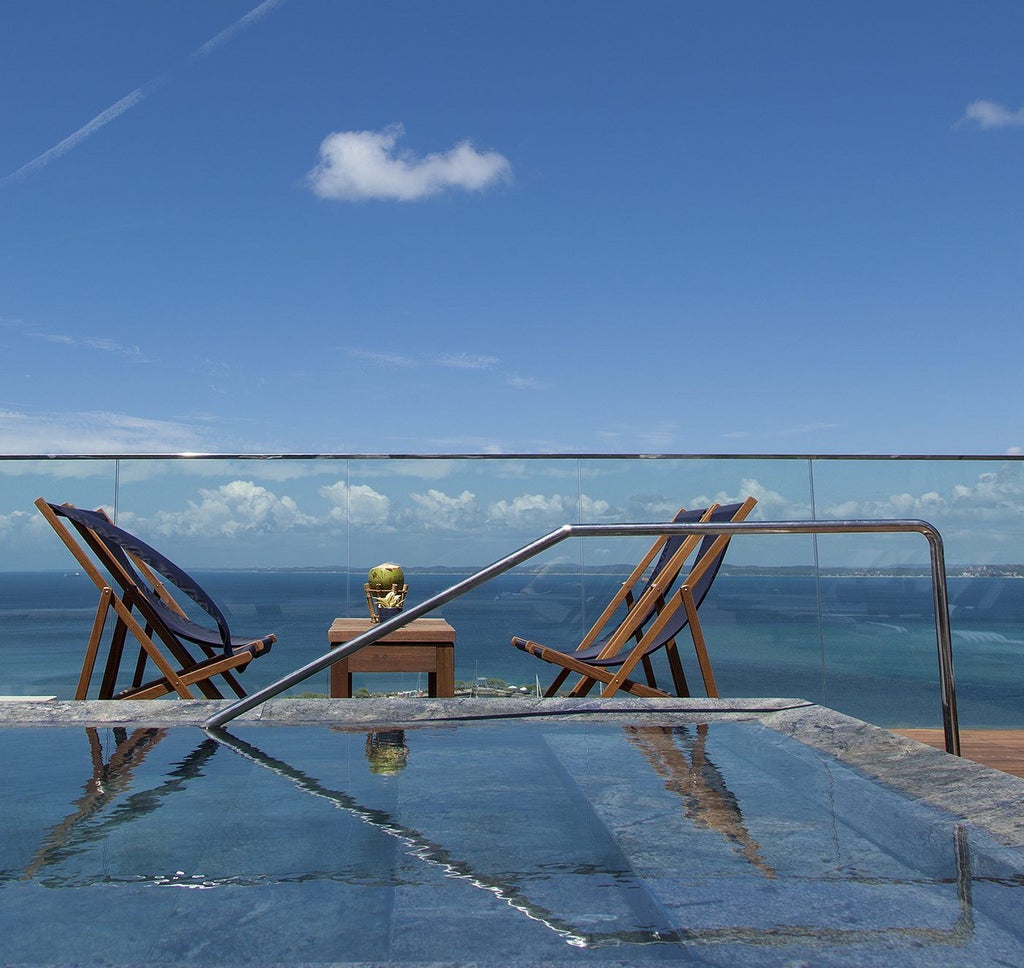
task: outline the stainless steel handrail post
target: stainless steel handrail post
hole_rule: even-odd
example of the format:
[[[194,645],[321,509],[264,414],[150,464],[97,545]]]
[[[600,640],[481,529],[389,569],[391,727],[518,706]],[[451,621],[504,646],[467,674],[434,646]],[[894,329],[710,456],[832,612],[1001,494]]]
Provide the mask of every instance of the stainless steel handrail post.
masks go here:
[[[210,717],[205,724],[208,728],[219,727],[338,661],[351,655],[385,635],[403,626],[572,536],[586,537],[724,534],[814,534],[915,532],[923,535],[929,542],[943,723],[946,751],[960,756],[960,745],[943,545],[940,533],[930,523],[920,520],[814,520],[810,521],[784,521],[677,524],[673,523],[627,524],[566,524],[387,621],[373,626],[347,643],[328,652],[285,677],[237,701]]]
[[[943,542],[937,530],[931,527],[924,533],[929,542],[932,571],[932,584],[943,718],[946,751],[961,756],[961,751],[955,688],[950,621]]]

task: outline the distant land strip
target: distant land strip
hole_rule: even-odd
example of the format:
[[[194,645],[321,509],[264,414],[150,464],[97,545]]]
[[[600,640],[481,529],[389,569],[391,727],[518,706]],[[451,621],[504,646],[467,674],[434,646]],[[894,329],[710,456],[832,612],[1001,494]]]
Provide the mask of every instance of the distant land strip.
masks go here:
[[[816,572],[812,563],[780,566],[723,564],[720,575],[736,577],[874,577],[931,578],[930,566],[925,564],[881,567],[844,567],[822,566]],[[554,565],[520,565],[513,570],[519,574],[555,576],[572,576],[581,574],[627,576],[634,566],[626,563],[609,565],[579,566],[561,563]],[[976,565],[947,565],[946,569],[948,578],[1024,578],[1024,564],[1004,564]],[[198,569],[211,572],[220,571],[296,572],[366,574],[370,566],[364,568],[326,565],[328,566],[298,566]],[[410,574],[470,576],[484,566],[411,566],[404,569]]]

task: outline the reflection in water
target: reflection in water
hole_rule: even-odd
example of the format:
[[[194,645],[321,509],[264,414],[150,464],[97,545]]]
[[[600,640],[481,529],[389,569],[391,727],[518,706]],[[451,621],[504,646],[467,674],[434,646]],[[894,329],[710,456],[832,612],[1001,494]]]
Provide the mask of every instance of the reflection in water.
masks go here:
[[[346,793],[329,789],[314,778],[275,757],[269,756],[256,746],[219,729],[209,729],[209,735],[243,757],[288,780],[305,793],[328,801],[404,844],[409,855],[441,870],[445,876],[466,882],[495,896],[532,920],[543,924],[557,934],[568,944],[575,947],[588,947],[603,943],[646,942],[678,939],[664,937],[656,932],[617,933],[610,937],[601,938],[581,931],[548,910],[529,901],[520,888],[506,880],[476,872],[470,864],[456,858],[444,847],[396,820],[385,810],[365,806]]]
[[[823,893],[829,880],[882,885],[897,904],[900,885],[955,883],[958,915],[951,927],[858,925],[850,927],[773,923],[771,912],[750,910],[751,925],[686,926],[686,904],[702,904],[701,871],[690,871],[686,887],[660,887],[645,878],[641,861],[626,857],[624,870],[585,871],[572,868],[568,848],[564,868],[531,864],[527,857],[516,873],[492,874],[385,810],[365,805],[343,790],[329,788],[309,774],[222,730],[213,731],[147,789],[141,789],[145,759],[170,733],[165,729],[112,730],[116,746],[106,760],[98,729],[87,728],[91,772],[71,813],[47,831],[39,848],[15,879],[30,879],[114,835],[116,830],[158,810],[172,794],[182,791],[193,780],[218,781],[205,767],[221,746],[285,780],[302,793],[326,801],[401,844],[407,855],[455,880],[491,894],[520,915],[549,929],[564,943],[576,947],[664,943],[710,945],[732,943],[761,946],[810,945],[816,947],[879,943],[963,945],[972,939],[971,868],[966,831],[954,825],[955,873],[947,880],[919,875],[907,879],[869,875],[820,878]],[[706,751],[708,727],[623,726],[621,731],[670,792],[682,799],[684,816],[694,826],[717,833],[752,868],[784,890],[807,875],[785,874],[767,861],[765,847],[750,834],[739,801]],[[531,880],[565,877],[565,890],[573,890],[572,876],[597,872],[629,891],[639,928],[600,932],[574,923],[572,919],[529,897]],[[46,887],[128,883],[200,888],[266,886],[310,880],[333,881],[357,888],[348,871],[294,871],[287,875],[244,875],[224,870],[215,877],[136,873],[124,877],[46,878]],[[366,751],[371,773],[395,773],[410,761],[405,730],[382,730],[367,734]],[[512,780],[507,790],[510,811],[530,806],[530,789],[518,790]],[[391,868],[377,872],[384,882],[398,875]],[[673,915],[662,905],[667,899],[681,907]],[[464,743],[473,741],[467,730],[459,735]],[[651,832],[650,844],[657,842],[657,831]],[[423,740],[441,742],[434,734]],[[671,892],[662,899],[657,890]]]
[[[770,878],[776,877],[776,871],[761,857],[761,848],[745,827],[738,801],[728,789],[722,776],[706,753],[707,723],[696,726],[696,737],[692,736],[686,727],[658,726],[625,726],[624,730],[629,741],[640,750],[657,775],[665,779],[664,788],[683,798],[686,816],[697,825],[720,833],[752,865]]]
[[[366,756],[371,773],[389,775],[402,771],[407,764],[409,753],[405,740],[405,731],[400,729],[367,733]]]
[[[285,778],[307,794],[326,799],[405,844],[411,856],[441,869],[446,876],[464,881],[505,901],[511,908],[546,926],[570,945],[577,947],[630,944],[741,944],[776,947],[800,943],[818,948],[886,942],[963,946],[972,939],[974,926],[971,902],[971,872],[966,830],[959,824],[954,827],[958,916],[951,928],[867,926],[855,928],[795,924],[688,928],[667,923],[663,913],[657,920],[663,925],[660,929],[595,933],[574,925],[551,910],[532,902],[523,889],[509,881],[476,871],[470,863],[454,858],[446,848],[394,819],[387,811],[363,806],[348,794],[328,789],[303,772],[218,728],[207,733],[244,757]],[[694,739],[684,727],[622,727],[626,735],[665,782],[665,788],[681,795],[687,803],[686,816],[695,824],[719,832],[754,867],[767,877],[776,878],[776,872],[762,857],[760,847],[744,826],[739,803],[704,752],[708,727],[701,725]],[[660,907],[657,897],[647,895],[649,889],[640,876],[634,880],[653,908]],[[673,741],[679,736],[689,748],[690,760],[685,757]],[[900,885],[900,879],[873,878],[872,883]],[[921,884],[924,878],[906,882]]]
[[[98,819],[102,812],[131,788],[135,770],[167,735],[167,729],[137,729],[129,734],[122,726],[112,729],[116,746],[106,762],[103,758],[103,746],[97,727],[85,727],[89,744],[92,773],[85,783],[83,796],[74,801],[75,810],[50,830],[22,874],[24,879],[32,878],[44,867],[59,863],[106,837],[113,829],[136,820],[156,810],[165,797],[182,789],[187,782],[202,774],[202,767],[218,748],[217,744],[207,738],[169,773],[166,780],[155,788],[132,793],[104,819]]]

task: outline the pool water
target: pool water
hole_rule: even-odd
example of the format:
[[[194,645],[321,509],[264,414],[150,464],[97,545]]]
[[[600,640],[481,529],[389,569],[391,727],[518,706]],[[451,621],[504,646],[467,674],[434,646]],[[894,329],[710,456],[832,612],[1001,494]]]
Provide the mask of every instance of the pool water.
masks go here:
[[[752,721],[695,726],[505,720],[400,730],[246,726],[212,736],[196,729],[16,728],[1,730],[0,960],[7,964],[336,964],[340,963],[621,964],[1018,964],[1024,961],[1024,857],[938,811],[873,782],[836,760]]]

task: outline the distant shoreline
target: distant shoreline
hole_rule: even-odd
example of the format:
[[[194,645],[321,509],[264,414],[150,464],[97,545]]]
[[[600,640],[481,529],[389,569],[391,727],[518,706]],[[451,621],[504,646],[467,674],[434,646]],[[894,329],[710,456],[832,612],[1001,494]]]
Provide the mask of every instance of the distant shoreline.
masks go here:
[[[844,578],[884,577],[893,578],[931,578],[930,568],[925,565],[878,567],[819,567],[816,572],[812,565],[766,566],[722,564],[721,575],[732,577],[811,577]],[[575,567],[566,565],[552,566],[518,566],[514,571],[520,575],[571,577],[580,574],[622,576],[628,575],[634,566],[629,564]],[[946,566],[947,578],[1024,578],[1024,564],[972,565],[955,564]],[[339,566],[283,566],[285,567],[223,568],[196,569],[206,571],[245,571],[290,573],[319,573],[364,575],[368,569],[355,568],[349,569]],[[405,568],[408,575],[446,575],[469,576],[480,568],[469,566],[425,566]]]
[[[727,577],[757,577],[888,578],[931,578],[931,571],[927,565],[876,567],[819,567],[816,572],[813,565],[768,566],[722,564],[721,575]],[[193,571],[206,573],[329,574],[356,576],[364,579],[369,568],[349,568],[334,565],[310,566],[256,566],[194,567]],[[515,574],[537,577],[574,577],[579,575],[625,577],[631,572],[633,566],[628,564],[575,567],[563,564],[556,566],[517,566]],[[981,578],[1024,579],[1024,564],[969,565],[954,564],[946,566],[947,578]],[[470,566],[413,566],[404,568],[408,575],[445,575],[468,577],[480,569]],[[78,574],[64,569],[25,569],[24,573]],[[22,573],[22,569],[7,569],[4,573]]]

